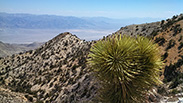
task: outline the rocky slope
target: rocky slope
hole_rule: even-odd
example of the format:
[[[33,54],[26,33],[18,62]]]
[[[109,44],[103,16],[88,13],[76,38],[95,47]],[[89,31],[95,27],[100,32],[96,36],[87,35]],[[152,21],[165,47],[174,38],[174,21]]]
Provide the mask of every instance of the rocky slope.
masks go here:
[[[0,87],[13,93],[21,93],[13,97],[20,98],[26,98],[21,100],[23,102],[43,102],[50,103],[48,102],[59,103],[76,103],[95,102],[95,96],[97,96],[97,90],[99,86],[88,66],[86,62],[87,55],[91,46],[94,42],[90,42],[81,40],[75,36],[67,32],[58,35],[58,36],[47,42],[38,49],[29,51],[21,54],[16,54],[8,57],[0,58]],[[165,63],[165,65],[162,70],[162,80],[164,83],[162,86],[154,88],[151,92],[149,96],[149,100],[152,101],[157,102],[161,100],[165,102],[171,100],[170,96],[177,96],[178,98],[178,93],[183,92],[183,54],[183,30],[183,15],[179,15],[165,21],[158,22],[146,24],[136,25],[132,25],[121,28],[117,33],[122,34],[135,35],[143,35],[153,39],[157,43],[162,51],[161,53]],[[4,97],[5,93],[0,88],[1,94],[0,92],[0,97]],[[162,97],[167,96],[167,99]],[[14,103],[13,101],[10,103]]]
[[[135,35],[139,35],[146,36],[155,37],[153,36],[157,35],[158,32],[167,31],[167,27],[171,26],[175,23],[182,20],[183,14],[179,14],[181,15],[174,16],[170,19],[160,21],[156,22],[143,24],[137,25],[133,24],[135,25],[124,26],[126,27],[121,27],[120,30],[119,29],[116,33],[120,34],[133,35],[131,36]]]
[[[165,68],[164,66],[162,73],[163,71],[164,80],[163,80],[166,85],[167,88],[168,86],[168,93],[172,93],[175,94],[181,92],[183,92],[183,37],[183,15],[179,15],[181,16],[175,16],[171,19],[166,20],[166,23],[162,23],[162,30],[158,32],[157,33],[154,38],[155,42],[158,43],[159,46],[162,51],[161,53],[162,55],[163,60],[164,58]],[[162,22],[164,22],[163,20]]]
[[[96,93],[96,84],[92,78],[92,74],[89,70],[86,64],[86,58],[90,48],[92,42],[88,42],[81,40],[75,36],[74,36],[69,33],[62,33],[53,39],[44,44],[43,46],[35,50],[27,52],[23,54],[15,55],[0,60],[0,76],[1,86],[5,88],[5,87],[9,89],[14,92],[24,93],[26,98],[31,102],[38,102],[42,101],[47,102],[58,102],[63,103],[67,102],[71,103],[81,101],[79,102],[91,101]]]

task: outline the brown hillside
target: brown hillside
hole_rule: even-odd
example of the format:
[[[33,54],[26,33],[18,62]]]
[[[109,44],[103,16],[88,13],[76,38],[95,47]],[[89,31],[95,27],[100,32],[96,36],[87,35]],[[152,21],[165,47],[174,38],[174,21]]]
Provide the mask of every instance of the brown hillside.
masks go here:
[[[180,58],[181,60],[181,55],[183,55],[183,47],[181,45],[183,42],[183,29],[182,31],[183,25],[183,20],[179,21],[167,28],[168,29],[164,31],[159,33],[154,38],[155,41],[159,43],[160,48],[162,51],[161,55],[162,54],[163,56],[166,52],[168,56],[165,59],[165,65],[168,65],[176,63]],[[161,40],[162,41],[158,41],[158,39],[160,40],[161,38]],[[163,42],[164,39],[164,43],[160,43]]]

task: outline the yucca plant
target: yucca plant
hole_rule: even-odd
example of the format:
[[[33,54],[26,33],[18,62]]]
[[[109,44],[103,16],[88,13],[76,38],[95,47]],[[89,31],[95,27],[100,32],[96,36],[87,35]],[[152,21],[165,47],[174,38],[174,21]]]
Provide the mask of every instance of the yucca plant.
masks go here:
[[[160,69],[162,65],[161,57],[158,50],[157,45],[155,44],[150,40],[145,37],[139,36],[135,37],[131,37],[126,35],[121,36],[121,35],[116,34],[111,37],[104,40],[101,40],[96,43],[92,46],[90,50],[88,62],[95,73],[97,77],[101,82],[101,87],[99,93],[100,101],[104,102],[105,103],[125,103],[142,102],[146,100],[147,92],[152,86],[160,84],[161,82],[159,79],[159,75]]]

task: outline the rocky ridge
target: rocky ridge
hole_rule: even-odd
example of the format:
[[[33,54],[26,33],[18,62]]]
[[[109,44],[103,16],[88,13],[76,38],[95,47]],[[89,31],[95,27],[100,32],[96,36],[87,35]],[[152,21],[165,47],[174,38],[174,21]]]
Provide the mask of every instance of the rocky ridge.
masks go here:
[[[178,15],[174,16],[173,17],[166,20],[159,21],[151,23],[139,24],[135,24],[119,28],[121,29],[116,32],[114,32],[120,34],[124,35],[124,34],[128,35],[137,36],[135,35],[147,36],[153,37],[157,35],[158,32],[162,32],[163,30],[166,31],[167,29],[167,27],[171,26],[173,24],[178,21],[182,20],[183,16],[183,14]]]
[[[133,24],[135,25],[131,25],[123,27],[115,33],[118,33],[124,35],[124,34],[134,36],[134,35],[149,36],[158,31],[161,30],[161,25],[160,24],[162,23],[158,22],[153,22],[155,23],[149,23],[137,25]]]
[[[18,55],[14,55],[0,60],[0,78],[2,87],[6,87],[11,90],[15,92],[25,93],[25,95],[30,102],[58,102],[63,103],[67,102],[71,103],[81,101],[79,102],[91,101],[93,97],[96,93],[96,87],[95,82],[92,78],[92,74],[88,68],[86,64],[86,59],[92,42],[88,42],[81,40],[75,36],[67,32],[61,34],[49,41],[39,48],[35,50],[26,52],[26,53]]]

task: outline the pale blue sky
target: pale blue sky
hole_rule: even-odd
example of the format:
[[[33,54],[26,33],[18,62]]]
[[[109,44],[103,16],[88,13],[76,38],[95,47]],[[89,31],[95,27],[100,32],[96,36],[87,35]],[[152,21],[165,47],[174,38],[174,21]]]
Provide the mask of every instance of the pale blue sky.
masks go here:
[[[183,13],[183,0],[0,0],[0,12],[17,13],[24,13],[39,14],[43,14],[60,15],[67,16],[88,17],[98,17],[98,16],[114,18],[121,18],[142,17],[163,18],[173,17],[171,16],[176,15]]]

